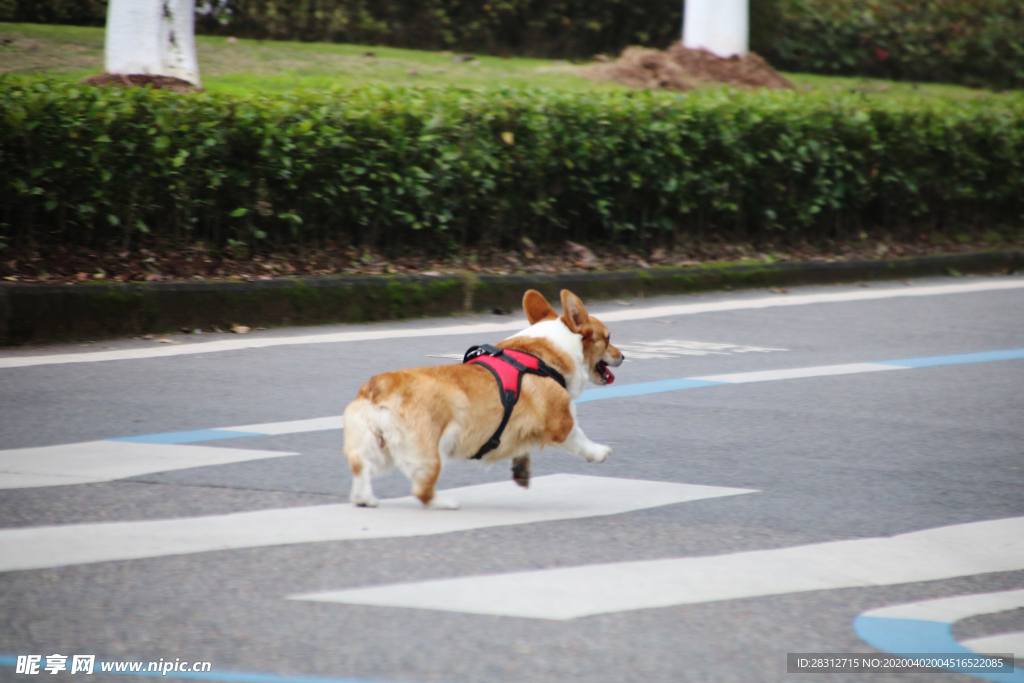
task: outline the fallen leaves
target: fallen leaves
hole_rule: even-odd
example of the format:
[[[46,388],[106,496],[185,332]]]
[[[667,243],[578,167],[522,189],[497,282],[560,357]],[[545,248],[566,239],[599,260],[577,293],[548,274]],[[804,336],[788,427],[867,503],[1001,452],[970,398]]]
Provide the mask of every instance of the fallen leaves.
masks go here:
[[[581,261],[583,265],[589,266],[598,264],[599,260],[590,249],[582,245],[569,241],[565,242],[567,249]]]
[[[966,244],[945,235],[907,235],[899,242],[862,232],[846,241],[805,244],[727,242],[717,237],[702,240],[678,235],[675,246],[659,242],[644,249],[604,243],[584,244],[561,241],[539,245],[524,236],[504,248],[488,247],[465,248],[443,254],[408,247],[393,254],[331,243],[317,249],[306,249],[302,254],[289,252],[255,254],[250,260],[248,251],[197,244],[185,246],[153,245],[127,250],[112,246],[108,248],[64,247],[44,250],[7,247],[0,262],[0,285],[27,282],[62,282],[67,284],[196,281],[201,280],[252,281],[301,276],[394,274],[437,276],[472,271],[485,275],[574,272],[696,266],[710,263],[750,261],[799,263],[860,260],[971,251],[983,246],[1024,247],[1024,235],[1001,243],[978,241]]]

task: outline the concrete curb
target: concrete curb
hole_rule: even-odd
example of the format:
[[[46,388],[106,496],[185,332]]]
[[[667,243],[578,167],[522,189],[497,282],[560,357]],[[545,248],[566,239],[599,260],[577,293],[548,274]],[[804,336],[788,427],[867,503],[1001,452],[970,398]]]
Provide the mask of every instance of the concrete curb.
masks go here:
[[[5,284],[0,287],[0,344],[96,338],[176,331],[184,327],[228,326],[233,323],[255,326],[302,325],[369,321],[518,308],[524,291],[533,287],[556,301],[559,289],[570,288],[586,300],[682,293],[719,289],[820,284],[972,273],[988,273],[1024,270],[1024,251],[994,251],[888,260],[709,266],[645,269],[599,273],[570,273],[549,275],[381,276],[356,276],[244,282],[146,283],[64,285],[30,284]]]

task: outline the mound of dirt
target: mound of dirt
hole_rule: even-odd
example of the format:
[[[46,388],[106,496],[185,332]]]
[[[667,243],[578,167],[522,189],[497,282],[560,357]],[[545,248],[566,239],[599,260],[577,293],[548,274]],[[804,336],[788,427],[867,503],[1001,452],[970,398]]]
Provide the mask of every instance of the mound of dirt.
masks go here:
[[[720,83],[743,87],[794,88],[793,84],[767,64],[760,56],[750,53],[743,57],[735,56],[723,58],[703,49],[690,49],[683,47],[681,43],[675,43],[665,51],[636,47],[627,48],[616,61],[584,67],[580,71],[582,75],[600,81],[616,81],[635,88],[665,89],[679,91],[690,90],[704,83]]]
[[[126,87],[140,87],[149,86],[155,89],[161,89],[179,93],[196,92],[202,90],[189,82],[179,78],[159,75],[141,74],[117,74],[104,73],[89,77],[80,82],[80,85]]]

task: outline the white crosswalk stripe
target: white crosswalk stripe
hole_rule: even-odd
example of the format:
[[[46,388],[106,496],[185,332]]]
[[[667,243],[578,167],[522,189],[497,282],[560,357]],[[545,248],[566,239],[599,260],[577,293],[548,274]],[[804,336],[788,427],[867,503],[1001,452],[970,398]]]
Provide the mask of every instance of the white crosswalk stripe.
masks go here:
[[[443,492],[461,503],[461,511],[427,510],[413,497],[381,501],[380,509],[357,508],[348,503],[151,521],[80,524],[0,530],[0,572],[98,562],[146,558],[231,549],[314,542],[418,536],[549,521],[612,515],[667,505],[754,492],[747,489],[564,474],[535,477],[527,491],[510,481],[463,487]]]
[[[0,489],[52,486],[101,482],[159,472],[297,455],[293,452],[169,444],[134,443],[121,441],[103,440],[42,447],[0,450]]]
[[[840,588],[880,586],[1024,569],[1024,517],[933,528],[892,537],[838,541],[804,546],[699,557],[605,564],[430,581],[292,595],[291,599],[352,604],[425,609],[476,614],[558,620],[641,609]]]

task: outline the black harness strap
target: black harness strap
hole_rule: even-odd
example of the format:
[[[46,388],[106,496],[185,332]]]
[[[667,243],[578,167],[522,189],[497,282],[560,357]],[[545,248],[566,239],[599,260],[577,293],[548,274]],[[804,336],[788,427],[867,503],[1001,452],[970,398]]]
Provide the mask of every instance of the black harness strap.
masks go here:
[[[565,377],[532,354],[512,349],[504,349],[489,345],[472,346],[465,354],[463,362],[484,365],[496,379],[503,408],[503,416],[500,425],[491,437],[471,459],[479,459],[500,445],[500,438],[509,421],[514,408],[519,398],[523,375],[530,374],[552,378],[566,389]],[[497,364],[504,364],[515,370],[515,377],[505,368],[500,368]]]

